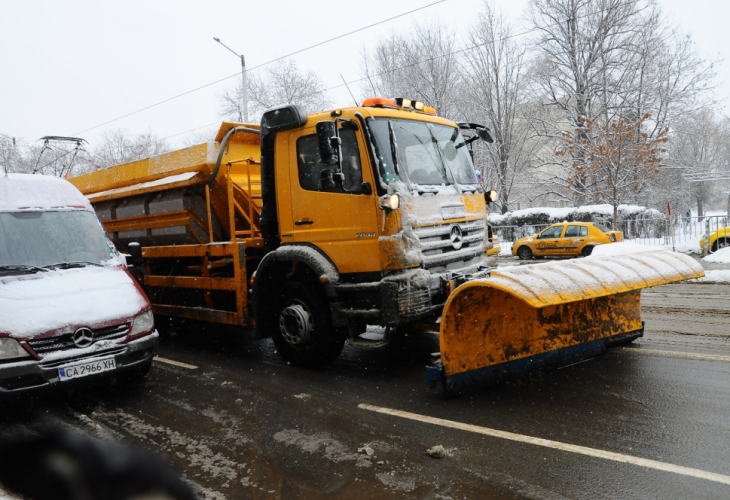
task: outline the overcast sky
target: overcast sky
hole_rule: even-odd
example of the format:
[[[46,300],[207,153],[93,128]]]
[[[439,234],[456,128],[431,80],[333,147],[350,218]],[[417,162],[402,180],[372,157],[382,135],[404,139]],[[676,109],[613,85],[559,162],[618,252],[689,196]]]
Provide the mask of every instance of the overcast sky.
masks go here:
[[[432,4],[438,0],[326,0],[214,1],[65,1],[0,0],[0,133],[33,141],[45,135],[79,136],[88,140],[92,148],[102,132],[123,127],[131,133],[153,132],[177,145],[191,129],[205,130],[205,126],[220,121],[217,94],[240,79],[240,60],[213,40],[215,36],[236,51],[243,51],[249,68],[356,29]],[[361,78],[361,51],[392,31],[406,31],[416,21],[441,20],[465,33],[483,4],[483,0],[448,0],[293,56],[301,70],[315,70],[328,88],[342,85],[341,73],[348,82]],[[718,68],[716,95],[727,114],[730,89],[730,3],[726,0],[657,0],[664,12],[695,40],[701,56],[725,59]],[[491,4],[503,10],[519,25],[529,0],[491,0]],[[108,124],[99,125],[233,74],[232,78]],[[337,106],[351,105],[352,99],[343,86],[329,92]],[[358,99],[363,95],[357,82],[350,86]]]

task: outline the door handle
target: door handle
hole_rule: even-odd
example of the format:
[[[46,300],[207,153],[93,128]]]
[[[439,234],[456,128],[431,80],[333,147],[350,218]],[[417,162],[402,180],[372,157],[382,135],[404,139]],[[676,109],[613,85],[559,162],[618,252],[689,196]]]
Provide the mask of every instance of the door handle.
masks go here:
[[[313,224],[314,221],[308,218],[306,218],[301,220],[295,221],[295,225],[299,226],[304,225],[309,225]]]

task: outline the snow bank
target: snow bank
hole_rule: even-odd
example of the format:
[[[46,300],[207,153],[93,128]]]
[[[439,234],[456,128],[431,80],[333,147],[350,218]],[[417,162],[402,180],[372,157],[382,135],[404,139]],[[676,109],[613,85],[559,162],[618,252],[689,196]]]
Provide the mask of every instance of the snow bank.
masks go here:
[[[706,262],[717,263],[730,263],[730,247],[721,248],[721,249],[701,259]]]
[[[77,188],[66,180],[56,177],[25,174],[0,174],[0,211],[40,210],[72,208],[92,210],[90,203],[80,192]]]
[[[149,306],[146,299],[140,294],[129,275],[119,267],[89,267],[84,268],[57,270],[28,275],[3,276],[0,281],[0,331],[18,338],[29,338],[45,332],[77,328],[81,326],[95,327],[106,322],[130,319]]]

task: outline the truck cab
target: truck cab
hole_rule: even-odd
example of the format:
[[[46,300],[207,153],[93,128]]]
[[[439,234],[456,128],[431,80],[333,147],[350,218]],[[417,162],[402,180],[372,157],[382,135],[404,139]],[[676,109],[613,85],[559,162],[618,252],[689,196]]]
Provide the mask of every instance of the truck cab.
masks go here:
[[[363,106],[307,115],[294,105],[269,111],[263,116],[261,134],[262,156],[261,168],[263,200],[260,226],[269,251],[258,266],[253,291],[255,316],[260,337],[271,331],[281,353],[294,358],[312,338],[318,309],[326,307],[336,339],[331,349],[338,352],[345,337],[355,341],[368,325],[398,326],[435,323],[457,281],[488,276],[487,250],[493,247],[487,219],[487,196],[477,180],[468,143],[482,135],[488,137],[487,129],[469,124],[458,124],[435,116],[435,111],[411,100],[367,99]],[[297,290],[286,290],[284,300],[278,299],[282,283],[297,283]],[[460,133],[464,127],[472,130],[467,139]],[[313,294],[318,297],[317,303],[306,303]]]

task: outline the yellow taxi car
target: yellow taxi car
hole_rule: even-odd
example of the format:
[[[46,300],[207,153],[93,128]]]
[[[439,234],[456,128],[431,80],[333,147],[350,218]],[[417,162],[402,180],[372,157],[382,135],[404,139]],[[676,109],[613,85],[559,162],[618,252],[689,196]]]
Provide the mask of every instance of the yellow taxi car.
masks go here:
[[[516,241],[512,247],[512,255],[516,255],[522,260],[528,260],[534,257],[547,257],[552,256],[569,257],[582,255],[587,256],[591,254],[594,246],[623,240],[623,233],[619,231],[613,231],[607,227],[596,223],[571,222],[551,225],[537,235],[521,238]]]
[[[498,255],[501,251],[501,245],[498,236],[494,235],[492,239],[493,244],[493,248],[491,248],[487,250],[487,255],[489,256],[493,256]]]
[[[730,247],[730,227],[725,228],[721,228],[711,233],[710,232],[709,241],[707,244],[707,248],[714,252],[721,248]],[[704,237],[700,240],[700,248],[705,248],[706,240]]]

